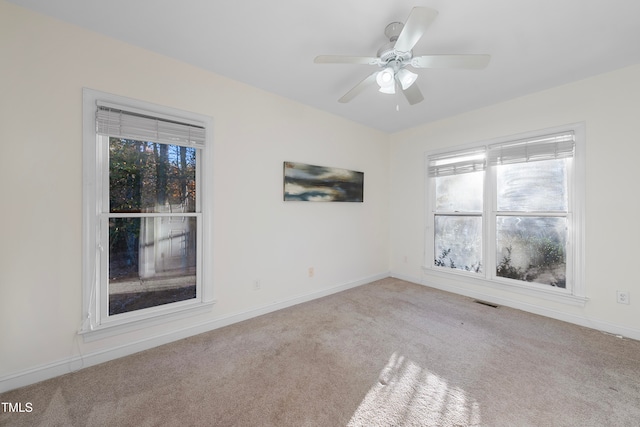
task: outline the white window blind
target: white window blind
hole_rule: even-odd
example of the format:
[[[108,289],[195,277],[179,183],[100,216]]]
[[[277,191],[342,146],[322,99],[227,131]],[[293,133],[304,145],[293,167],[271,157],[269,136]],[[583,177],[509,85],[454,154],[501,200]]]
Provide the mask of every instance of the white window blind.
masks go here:
[[[486,166],[485,151],[485,147],[466,150],[433,155],[428,156],[428,176],[433,177],[444,176],[468,173],[479,171],[484,171]]]
[[[488,157],[489,163],[493,165],[519,163],[546,160],[569,158],[574,156],[575,137],[573,131],[566,132],[539,137],[495,144],[489,145]]]
[[[96,115],[96,130],[98,134],[143,141],[148,141],[185,146],[205,146],[205,127],[192,123],[186,123],[178,119],[147,114],[141,110],[129,109],[106,103],[98,103]]]

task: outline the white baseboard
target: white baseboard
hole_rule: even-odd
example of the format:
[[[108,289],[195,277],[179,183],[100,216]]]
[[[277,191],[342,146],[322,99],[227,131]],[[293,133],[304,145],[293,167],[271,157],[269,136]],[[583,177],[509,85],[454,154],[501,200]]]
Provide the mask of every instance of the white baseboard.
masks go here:
[[[386,272],[380,274],[338,285],[325,289],[293,297],[282,301],[274,302],[258,308],[216,318],[178,330],[172,331],[116,347],[69,358],[30,369],[0,377],[0,393],[22,387],[92,366],[195,335],[213,330],[262,315],[360,286],[371,282],[389,277],[390,273]]]
[[[515,299],[501,297],[491,296],[475,290],[458,286],[445,284],[433,281],[427,282],[422,278],[405,275],[398,273],[391,272],[390,276],[396,278],[410,282],[437,289],[509,307],[578,325],[601,331],[622,337],[630,338],[636,340],[640,340],[640,329],[630,328],[601,320],[564,312],[537,305],[522,302]]]

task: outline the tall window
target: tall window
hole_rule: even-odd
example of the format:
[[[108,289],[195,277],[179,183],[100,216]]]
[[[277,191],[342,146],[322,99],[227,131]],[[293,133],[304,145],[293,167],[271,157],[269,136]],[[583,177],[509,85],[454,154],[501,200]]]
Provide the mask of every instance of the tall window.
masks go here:
[[[534,134],[472,145],[463,149],[427,154],[428,195],[428,234],[426,251],[428,255],[427,266],[435,271],[450,271],[496,283],[583,296],[582,283],[575,285],[581,269],[582,211],[582,174],[582,151],[583,128],[579,125]]]
[[[209,204],[204,202],[208,161],[207,133],[210,123],[207,118],[93,91],[85,90],[84,118],[85,122],[84,160],[85,164],[85,252],[93,254],[85,257],[84,271],[86,331],[158,317],[203,306],[210,298],[210,279],[203,266],[203,255],[207,250],[203,243],[203,230],[208,228]]]
[[[475,148],[436,155],[429,157],[429,175],[433,183],[434,206],[432,219],[434,230],[435,266],[454,268],[477,273],[483,272],[483,217],[484,199],[485,153],[484,147]]]

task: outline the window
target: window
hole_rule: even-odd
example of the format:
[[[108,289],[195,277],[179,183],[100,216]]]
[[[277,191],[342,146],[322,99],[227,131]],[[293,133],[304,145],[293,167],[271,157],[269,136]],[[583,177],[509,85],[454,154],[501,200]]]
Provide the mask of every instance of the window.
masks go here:
[[[427,154],[427,216],[426,263],[427,271],[455,274],[494,285],[515,287],[542,292],[585,297],[581,277],[582,253],[583,154],[583,125],[573,125],[565,127],[483,143],[469,145],[461,149]]]
[[[212,149],[207,145],[212,121],[206,117],[85,89],[83,110],[84,211],[84,254],[83,271],[84,293],[84,332],[125,329],[126,325],[142,323],[199,310],[211,306],[211,278],[208,266],[203,263],[210,253],[209,246],[202,238],[210,227],[211,204],[208,196]]]

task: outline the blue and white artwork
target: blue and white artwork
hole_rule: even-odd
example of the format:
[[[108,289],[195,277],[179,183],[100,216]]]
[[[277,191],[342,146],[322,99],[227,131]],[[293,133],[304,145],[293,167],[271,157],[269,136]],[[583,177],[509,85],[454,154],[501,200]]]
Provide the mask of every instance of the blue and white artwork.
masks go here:
[[[284,162],[284,201],[343,202],[363,202],[363,193],[364,173],[345,169],[312,165],[294,162]]]

